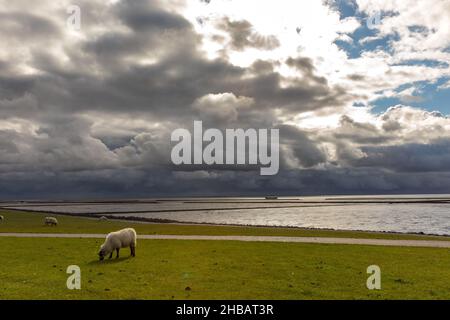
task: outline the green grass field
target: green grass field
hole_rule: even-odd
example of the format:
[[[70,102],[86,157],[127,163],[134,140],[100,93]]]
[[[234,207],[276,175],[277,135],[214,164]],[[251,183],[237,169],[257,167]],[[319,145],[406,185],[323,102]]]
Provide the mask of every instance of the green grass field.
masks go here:
[[[121,249],[121,258],[99,262],[97,255],[102,239],[24,238],[1,237],[0,242],[0,299],[450,299],[450,251],[446,249],[342,245],[220,241],[138,240],[137,258],[129,258],[129,249]],[[321,231],[294,229],[166,225],[92,220],[78,217],[58,216],[60,225],[56,227],[46,227],[42,225],[44,214],[2,211],[5,221],[0,223],[0,232],[38,232],[105,233],[127,226],[135,227],[139,233],[156,234],[215,234],[314,236],[339,236],[369,238],[399,238],[414,239],[427,237],[368,233]],[[367,267],[374,264],[381,267],[382,290],[372,290],[366,289]],[[69,265],[78,265],[81,269],[82,290],[69,290],[66,286],[67,277],[66,270]]]
[[[220,242],[212,241],[149,240],[138,241],[137,258],[128,258],[129,250],[123,249],[121,258],[101,262],[97,261],[96,252],[102,240],[82,239],[48,239],[2,238],[0,242],[0,255],[2,259],[0,266],[0,299],[450,299],[450,257],[448,249],[376,247],[372,246],[322,245],[270,243],[246,243],[227,241]],[[381,267],[382,290],[369,291],[366,287],[366,268],[374,263]],[[81,268],[81,290],[67,290],[66,285],[66,267],[73,264]]]

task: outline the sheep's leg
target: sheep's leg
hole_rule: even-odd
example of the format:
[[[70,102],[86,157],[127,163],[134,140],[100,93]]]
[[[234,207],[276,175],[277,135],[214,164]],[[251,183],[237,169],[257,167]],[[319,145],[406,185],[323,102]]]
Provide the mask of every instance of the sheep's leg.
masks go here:
[[[117,255],[116,254],[116,259],[119,258],[119,250],[121,249],[116,249]]]
[[[131,245],[130,248],[131,252],[131,256],[134,257],[135,257],[135,247]]]
[[[111,252],[109,258],[110,259],[112,259],[113,253],[114,252]]]

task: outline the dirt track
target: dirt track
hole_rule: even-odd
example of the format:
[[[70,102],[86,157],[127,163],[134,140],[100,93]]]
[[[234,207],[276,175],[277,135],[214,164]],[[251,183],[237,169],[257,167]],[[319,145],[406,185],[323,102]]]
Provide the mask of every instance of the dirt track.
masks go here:
[[[338,238],[320,237],[291,237],[269,236],[216,236],[194,235],[139,235],[137,239],[154,240],[195,240],[218,241],[235,241],[258,242],[275,242],[298,243],[340,244],[363,245],[392,246],[416,247],[450,248],[450,241],[420,240],[399,240],[377,239]],[[62,234],[40,233],[0,233],[0,237],[38,238],[105,238],[105,234]]]

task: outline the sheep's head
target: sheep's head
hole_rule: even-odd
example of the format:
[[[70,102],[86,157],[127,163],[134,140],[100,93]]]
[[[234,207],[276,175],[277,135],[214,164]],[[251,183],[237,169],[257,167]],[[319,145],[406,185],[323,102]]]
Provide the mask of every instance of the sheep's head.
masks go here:
[[[108,254],[107,249],[106,251],[103,245],[102,245],[98,254],[99,256],[100,261],[104,260],[104,257]]]

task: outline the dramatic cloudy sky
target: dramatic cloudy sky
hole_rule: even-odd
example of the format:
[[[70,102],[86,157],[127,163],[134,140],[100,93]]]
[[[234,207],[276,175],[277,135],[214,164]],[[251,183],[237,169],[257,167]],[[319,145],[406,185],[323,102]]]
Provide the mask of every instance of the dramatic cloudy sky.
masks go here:
[[[166,1],[122,0],[39,0],[0,0],[0,198],[139,197],[169,195],[207,195],[403,193],[450,193],[450,60],[450,0],[185,0]],[[275,176],[262,176],[253,168],[227,167],[174,167],[170,160],[170,133],[177,128],[192,128],[193,120],[203,120],[205,127],[226,128],[280,128],[280,173]],[[68,7],[74,4],[81,8],[81,29],[67,27]]]

